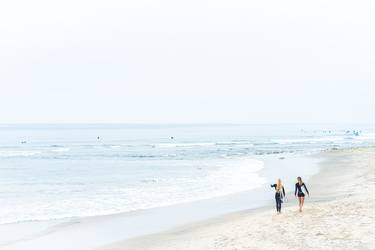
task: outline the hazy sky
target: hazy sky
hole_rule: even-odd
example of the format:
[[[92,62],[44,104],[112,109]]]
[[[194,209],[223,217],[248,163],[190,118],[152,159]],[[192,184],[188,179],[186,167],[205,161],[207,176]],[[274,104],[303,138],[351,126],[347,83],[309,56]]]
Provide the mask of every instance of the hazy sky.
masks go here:
[[[196,122],[200,123],[211,122],[252,123],[267,122],[375,122],[375,3],[371,1],[316,0],[312,1],[248,0],[196,0],[182,1],[162,0],[104,1],[68,0],[62,1],[40,0],[14,0],[0,2],[0,122]]]

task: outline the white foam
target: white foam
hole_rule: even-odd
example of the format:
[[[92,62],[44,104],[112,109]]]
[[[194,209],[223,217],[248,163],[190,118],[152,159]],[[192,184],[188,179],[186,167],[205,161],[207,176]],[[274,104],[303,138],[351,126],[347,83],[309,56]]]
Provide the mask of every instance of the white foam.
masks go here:
[[[15,198],[12,200],[13,204],[8,204],[1,207],[0,224],[20,221],[57,219],[69,217],[103,215],[166,206],[218,197],[253,189],[259,187],[265,183],[265,179],[259,176],[258,172],[262,169],[264,165],[262,161],[251,159],[227,159],[219,161],[213,160],[208,160],[202,166],[203,170],[198,170],[194,168],[195,174],[163,177],[151,177],[147,179],[142,179],[137,187],[122,187],[110,188],[101,193],[94,192],[70,193],[63,194],[56,197],[52,197],[44,199],[35,199],[28,202],[26,206],[20,200]],[[212,165],[216,167],[206,169]]]
[[[220,141],[215,144],[217,145],[229,145],[227,146],[234,145],[239,146],[254,147],[255,145],[251,143],[244,141]]]
[[[328,142],[333,142],[344,141],[345,139],[344,137],[338,136],[336,137],[329,137],[311,138],[305,138],[287,139],[275,139],[271,141],[277,143],[281,144],[285,144],[300,143],[311,143]]]
[[[368,140],[375,140],[375,133],[364,133],[359,136],[353,137],[353,139]]]
[[[210,146],[214,146],[217,144],[215,143],[162,143],[160,144],[156,144],[156,146],[161,147],[167,147],[165,148],[174,147],[201,147]]]
[[[37,155],[43,153],[40,151],[25,151],[17,150],[13,151],[7,150],[3,150],[5,151],[0,151],[0,157],[18,157],[20,156],[25,157]]]
[[[70,148],[60,148],[51,150],[53,152],[66,152],[70,151]]]
[[[259,176],[258,172],[264,167],[264,163],[262,161],[253,159],[243,159],[245,160],[234,161],[229,164],[210,174],[207,178],[207,180],[218,186],[221,185],[225,186],[225,189],[221,190],[215,196],[231,194],[234,193],[254,189],[259,187],[265,183],[265,179]]]

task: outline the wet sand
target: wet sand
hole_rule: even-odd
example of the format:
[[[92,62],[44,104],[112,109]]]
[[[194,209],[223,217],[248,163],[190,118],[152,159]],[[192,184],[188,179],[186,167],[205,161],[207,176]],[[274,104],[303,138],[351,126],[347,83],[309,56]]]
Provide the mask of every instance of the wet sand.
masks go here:
[[[289,202],[284,204],[282,215],[277,215],[273,207],[243,211],[173,229],[163,233],[144,236],[119,242],[99,248],[101,250],[167,250],[184,249],[188,250],[211,249],[236,250],[245,249],[373,249],[373,243],[375,239],[375,230],[373,226],[375,222],[375,171],[375,149],[355,149],[351,150],[339,150],[322,153],[324,160],[321,164],[321,169],[320,173],[312,177],[307,184],[310,190],[311,198],[307,198],[303,213],[298,212],[297,202],[293,195],[289,194]]]

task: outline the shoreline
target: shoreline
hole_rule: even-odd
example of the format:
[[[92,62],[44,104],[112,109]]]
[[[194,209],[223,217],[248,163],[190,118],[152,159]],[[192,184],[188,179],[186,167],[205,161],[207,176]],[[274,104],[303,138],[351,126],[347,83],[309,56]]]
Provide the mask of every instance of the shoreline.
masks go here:
[[[160,214],[149,214],[142,220],[137,220],[142,213],[146,214],[151,211],[131,212],[131,216],[127,213],[116,214],[78,218],[64,221],[51,221],[44,223],[36,223],[38,231],[33,223],[7,226],[0,226],[0,232],[9,238],[0,242],[0,249],[9,250],[32,249],[50,249],[49,242],[55,242],[54,250],[72,249],[87,250],[93,249],[105,250],[148,249],[152,250],[185,249],[189,250],[210,249],[219,249],[228,250],[234,248],[224,244],[222,239],[217,239],[218,234],[224,237],[231,238],[226,228],[230,228],[236,225],[240,228],[247,228],[250,218],[253,225],[262,225],[263,221],[275,220],[278,224],[283,216],[297,211],[297,205],[287,190],[289,202],[283,205],[283,214],[276,218],[272,191],[269,199],[261,206],[253,208],[247,204],[242,204],[245,208],[234,211],[200,218],[191,214],[187,218],[185,213],[191,209],[185,204],[173,206],[169,209],[161,208],[152,210],[153,212],[159,210]],[[354,177],[344,175],[353,166],[343,168],[338,173],[337,169],[343,161],[352,162],[354,158],[362,155],[368,156],[373,153],[373,157],[368,158],[368,161],[375,160],[375,148],[359,148],[357,149],[347,149],[323,151],[316,155],[308,155],[316,160],[319,158],[319,171],[306,182],[312,195],[311,199],[306,199],[306,206],[307,211],[316,204],[327,203],[332,199],[336,200],[347,197],[348,192],[340,192],[341,184],[349,177],[348,183],[353,183]],[[170,215],[169,219],[186,217],[181,223],[169,224],[159,215]],[[207,202],[218,206],[228,206],[230,199],[223,198],[215,201],[209,200]],[[205,240],[197,242],[190,246],[183,245],[192,239],[199,238],[206,234]],[[206,213],[212,213],[212,204],[208,208],[203,205],[194,209],[202,210]],[[263,249],[262,246],[251,247],[247,241],[242,249]],[[233,239],[233,242],[242,243],[242,239]],[[220,245],[212,245],[212,241],[221,242]],[[138,235],[133,232],[138,230],[143,233]],[[238,234],[243,230],[231,230]],[[169,241],[170,246],[162,245]],[[265,232],[273,229],[268,228],[263,231]],[[153,222],[148,220],[157,218]],[[237,200],[232,196],[233,201]],[[247,194],[242,194],[246,198]]]
[[[266,188],[262,184],[250,189],[245,189],[232,192],[224,193],[217,195],[213,195],[206,197],[197,198],[190,200],[172,202],[161,205],[156,204],[152,206],[132,210],[113,212],[108,212],[88,214],[74,214],[66,216],[36,218],[17,220],[12,220],[0,223],[0,226],[28,223],[50,223],[56,222],[56,223],[80,219],[85,219],[100,217],[137,215],[136,214],[155,209],[178,206],[182,206],[187,204],[204,202],[214,200],[226,199],[228,197],[235,196],[244,193],[250,194],[253,196],[252,192],[256,191],[256,193]],[[235,158],[234,161],[248,161],[246,160],[262,161],[263,165],[267,165],[267,167],[263,167],[260,170],[253,172],[259,175],[260,178],[265,179],[274,174],[270,174],[270,170],[274,171],[276,166],[286,168],[299,164],[304,161],[304,164],[310,165],[305,169],[311,168],[316,170],[317,163],[312,160],[320,154],[315,152],[313,153],[309,152],[309,153],[298,154],[290,153],[282,153],[280,158],[278,154],[264,155],[258,155]],[[311,170],[305,174],[311,176]],[[267,189],[264,193],[268,193]]]
[[[205,249],[270,249],[277,247],[283,249],[313,249],[352,248],[369,249],[374,239],[375,231],[370,226],[375,220],[375,213],[371,213],[370,206],[366,206],[367,201],[375,204],[375,200],[371,198],[371,191],[375,191],[375,148],[358,148],[356,149],[332,150],[320,153],[324,160],[321,163],[319,173],[311,177],[307,184],[311,195],[310,199],[306,197],[304,211],[299,214],[296,200],[288,194],[289,202],[283,205],[283,211],[282,215],[276,215],[273,206],[268,206],[231,213],[214,218],[182,226],[160,233],[133,238],[98,248],[100,250],[130,250],[134,249],[149,250],[186,249],[190,250]],[[359,185],[370,186],[365,195],[361,188],[352,188]],[[365,176],[374,176],[373,179],[366,180]],[[350,228],[359,221],[354,230]],[[358,209],[367,210],[359,214]],[[357,212],[352,217],[353,210]],[[277,235],[273,238],[269,235]],[[296,228],[295,224],[301,226]],[[370,217],[365,216],[370,213]]]
[[[236,212],[264,206],[268,204],[272,204],[272,199],[266,196],[273,196],[267,185],[253,190],[246,191],[213,198],[142,210],[103,215],[76,217],[38,221],[30,221],[5,224],[0,225],[0,234],[2,234],[0,241],[0,249],[7,249],[16,250],[30,248],[39,250],[48,248],[43,246],[45,241],[54,241],[58,243],[55,249],[70,249],[89,250],[101,245],[105,245],[122,240],[166,231],[182,225],[187,225],[194,222],[198,222]],[[317,171],[316,163],[311,155],[298,155],[290,154],[283,160],[279,160],[278,156],[270,156],[266,158],[259,158],[265,161],[267,166],[258,173],[263,177],[272,176],[276,166],[289,171],[290,167],[300,164],[306,164],[306,169],[315,169]],[[96,239],[87,239],[87,234]],[[72,242],[66,242],[64,238],[69,238]],[[116,229],[116,233],[112,233],[112,229]]]

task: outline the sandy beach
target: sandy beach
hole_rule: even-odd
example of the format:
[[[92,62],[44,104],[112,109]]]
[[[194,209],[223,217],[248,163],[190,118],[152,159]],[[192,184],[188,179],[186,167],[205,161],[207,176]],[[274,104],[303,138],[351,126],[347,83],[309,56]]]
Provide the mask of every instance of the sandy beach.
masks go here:
[[[306,199],[303,213],[298,213],[297,202],[292,193],[288,193],[289,202],[285,204],[281,215],[277,215],[273,207],[239,212],[177,228],[163,233],[145,236],[118,242],[98,249],[103,250],[165,250],[186,249],[190,250],[207,249],[237,250],[244,249],[374,249],[373,243],[375,239],[375,229],[373,225],[375,221],[375,198],[373,194],[375,190],[375,149],[353,149],[332,151],[321,153],[325,160],[321,165],[321,170],[319,174],[311,178],[307,184],[310,189],[311,197]]]
[[[76,0],[72,1],[2,1],[0,12],[0,180],[0,250],[258,250],[375,249],[375,116],[370,114],[375,103],[375,1],[290,1],[173,1],[169,0],[105,1]],[[296,186],[300,197],[306,195],[303,210],[302,199],[293,195]],[[281,201],[280,190],[285,190],[287,200]]]
[[[225,215],[214,215],[212,203],[216,204],[218,210],[232,200],[228,198],[208,201],[209,206],[204,202],[193,205],[183,204],[166,208],[154,209],[133,213],[124,213],[102,216],[80,217],[63,220],[40,221],[0,225],[0,249],[9,250],[38,249],[48,249],[63,250],[69,249],[86,250],[166,250],[185,249],[189,250],[212,249],[234,250],[247,249],[374,249],[375,231],[373,225],[375,221],[375,199],[372,193],[375,192],[375,148],[363,149],[330,150],[311,157],[322,159],[319,172],[306,181],[312,197],[307,198],[303,212],[299,214],[296,200],[291,190],[287,190],[289,202],[284,204],[281,216],[277,215],[274,207],[273,190],[269,190],[269,205],[254,209],[249,206],[239,212],[226,213]],[[196,210],[201,210],[212,215],[203,214],[200,219]],[[234,197],[232,202],[239,202],[238,197]]]

